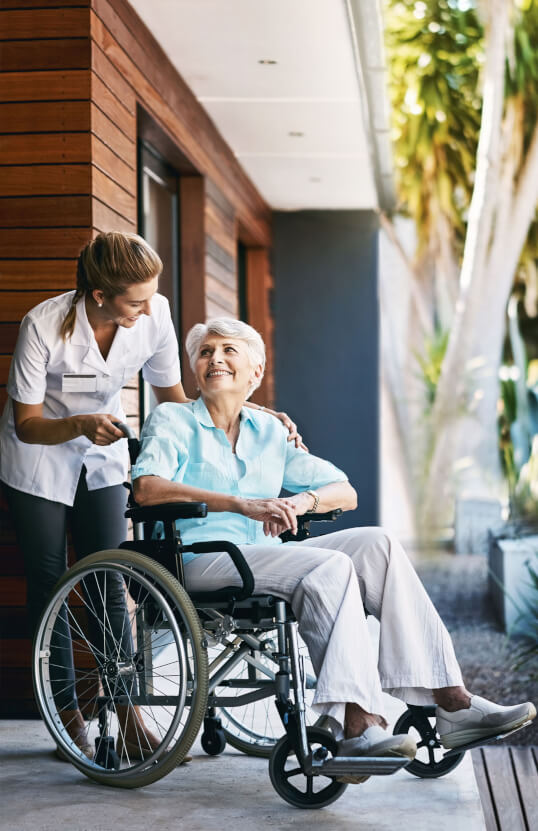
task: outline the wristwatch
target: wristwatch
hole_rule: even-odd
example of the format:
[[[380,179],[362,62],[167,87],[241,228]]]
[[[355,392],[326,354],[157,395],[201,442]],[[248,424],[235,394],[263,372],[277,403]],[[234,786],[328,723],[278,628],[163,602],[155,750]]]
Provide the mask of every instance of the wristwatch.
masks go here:
[[[314,499],[314,503],[311,509],[308,510],[307,513],[316,513],[319,504],[320,498],[318,494],[315,491],[311,490],[307,490],[306,493],[310,495]]]

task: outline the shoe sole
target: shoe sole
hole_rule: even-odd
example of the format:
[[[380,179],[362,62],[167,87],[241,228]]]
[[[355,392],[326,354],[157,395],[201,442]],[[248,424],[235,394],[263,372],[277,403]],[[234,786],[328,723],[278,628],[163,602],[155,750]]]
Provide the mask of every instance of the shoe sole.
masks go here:
[[[369,756],[378,757],[407,757],[412,761],[415,757],[417,749],[415,742],[410,738],[402,743],[399,747],[395,747],[382,753],[375,753],[369,752],[356,757],[359,758],[368,758]],[[336,781],[346,784],[361,784],[370,778],[370,775],[364,775],[355,777],[349,775],[336,778]]]
[[[440,740],[444,748],[449,749],[454,749],[460,746],[496,736],[500,737],[506,733],[510,732],[524,726],[532,721],[536,715],[536,709],[532,704],[527,713],[521,717],[503,725],[489,728],[476,728],[458,731],[445,735],[440,735]]]

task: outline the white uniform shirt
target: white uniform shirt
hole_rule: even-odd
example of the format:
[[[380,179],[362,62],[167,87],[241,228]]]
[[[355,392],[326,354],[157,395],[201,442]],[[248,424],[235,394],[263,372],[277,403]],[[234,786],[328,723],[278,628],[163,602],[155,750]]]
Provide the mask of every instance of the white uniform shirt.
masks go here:
[[[127,472],[127,448],[124,439],[104,447],[94,445],[85,435],[55,446],[20,442],[15,433],[12,399],[25,404],[43,404],[43,417],[54,419],[89,413],[111,413],[121,422],[126,418],[121,403],[121,389],[141,368],[145,380],[154,386],[163,387],[173,386],[180,381],[178,346],[166,298],[156,293],[152,300],[152,315],[142,315],[132,328],[118,327],[106,361],[102,356],[87,318],[84,299],[78,301],[75,327],[72,336],[64,342],[59,334],[61,324],[70,308],[74,291],[42,302],[23,318],[10,370],[7,390],[9,397],[0,424],[0,480],[18,490],[68,505],[73,503],[82,466],[86,465],[88,489],[92,490],[123,483]]]

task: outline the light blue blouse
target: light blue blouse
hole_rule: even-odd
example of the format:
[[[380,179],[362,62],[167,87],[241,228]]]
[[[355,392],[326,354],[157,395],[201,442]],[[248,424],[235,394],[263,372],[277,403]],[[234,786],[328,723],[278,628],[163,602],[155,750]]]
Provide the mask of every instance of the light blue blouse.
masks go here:
[[[141,451],[132,470],[132,480],[145,475],[153,475],[203,489],[250,498],[278,497],[282,488],[295,493],[340,481],[347,481],[346,475],[331,463],[295,447],[294,442],[287,442],[288,432],[281,422],[268,413],[244,407],[241,412],[240,430],[235,456],[223,430],[215,427],[203,399],[185,404],[165,403],[155,408],[145,422],[141,435]],[[183,543],[212,540],[228,540],[237,544],[281,544],[281,539],[264,536],[262,523],[235,513],[213,512],[203,519],[181,520],[179,524]],[[238,466],[242,475],[238,479]]]

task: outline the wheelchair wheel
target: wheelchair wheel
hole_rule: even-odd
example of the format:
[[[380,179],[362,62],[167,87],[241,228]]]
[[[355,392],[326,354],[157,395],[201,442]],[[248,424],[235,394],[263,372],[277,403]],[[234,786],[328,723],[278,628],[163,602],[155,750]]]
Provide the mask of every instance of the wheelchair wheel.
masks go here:
[[[291,745],[289,737],[285,735],[279,741],[274,748],[269,761],[269,772],[272,784],[279,795],[290,804],[299,808],[321,808],[332,803],[340,797],[347,788],[347,784],[338,782],[335,778],[320,775],[316,776],[308,776],[303,773]],[[308,727],[307,733],[310,749],[314,752],[323,746],[332,753],[336,753],[336,741],[330,732],[316,727]]]
[[[406,771],[420,778],[436,778],[446,775],[459,765],[465,755],[465,751],[445,756],[446,751],[442,746],[435,728],[435,707],[410,707],[402,715],[395,724],[393,734],[410,733],[417,742],[417,754],[414,760],[405,767]]]
[[[218,712],[226,740],[234,748],[250,756],[269,758],[275,746],[284,733],[284,727],[275,705],[275,696],[273,692],[268,697],[253,702],[232,707],[220,708]],[[251,649],[243,660],[225,678],[237,682],[243,678],[248,684],[259,680],[273,680],[279,668],[273,654],[276,650],[276,631],[257,633],[264,648],[260,650]],[[316,680],[305,643],[300,640],[300,652],[304,659],[305,675],[305,686],[306,722],[313,725],[318,716],[309,708],[315,692]],[[226,694],[231,694],[233,689],[238,697],[248,691],[248,688],[226,688]],[[210,664],[212,655],[210,651]]]
[[[127,788],[141,787],[160,779],[182,761],[197,736],[207,705],[208,668],[203,633],[197,613],[187,593],[167,570],[146,556],[127,550],[111,550],[90,555],[79,562],[60,579],[41,618],[34,643],[33,670],[35,696],[46,726],[62,752],[81,772],[102,784]],[[76,695],[85,721],[85,739],[96,750],[93,761],[87,758],[70,736],[67,723],[73,710],[72,678],[66,668],[72,654]]]

